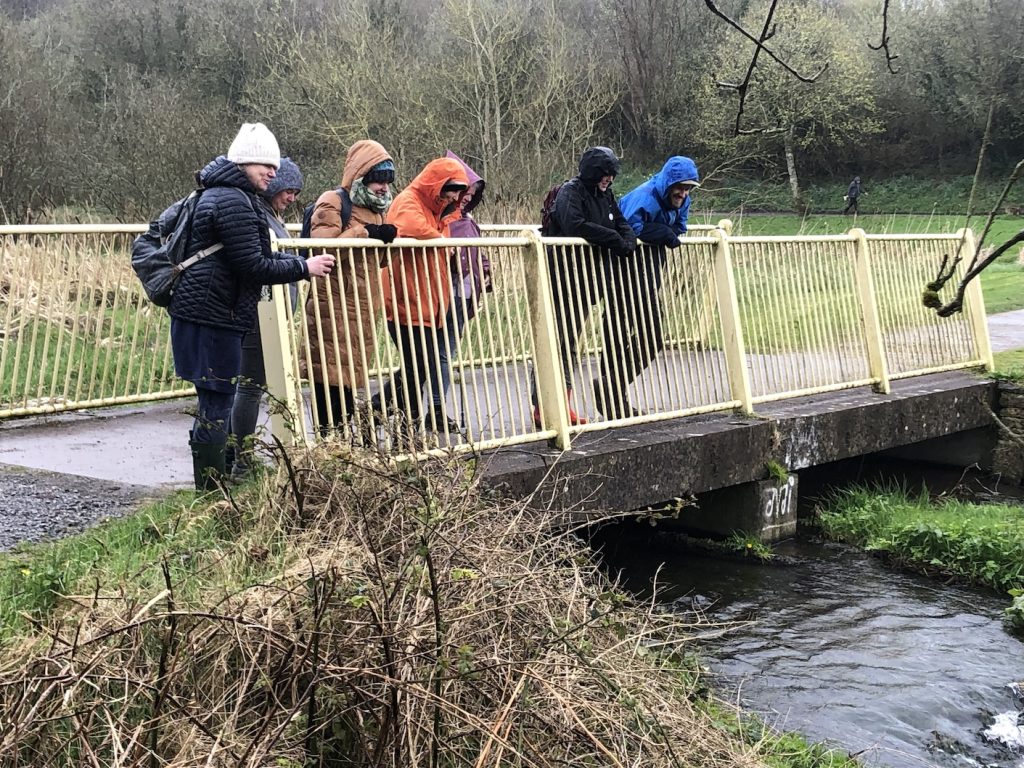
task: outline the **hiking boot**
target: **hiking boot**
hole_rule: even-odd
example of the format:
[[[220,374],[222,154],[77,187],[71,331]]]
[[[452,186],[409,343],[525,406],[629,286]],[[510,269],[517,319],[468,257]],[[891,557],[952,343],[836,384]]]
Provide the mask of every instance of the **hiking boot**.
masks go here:
[[[461,435],[464,431],[459,423],[444,413],[434,412],[426,414],[425,425],[426,430],[441,433],[445,433],[451,435]]]
[[[631,406],[627,399],[612,398],[608,394],[608,389],[601,378],[594,378],[591,383],[596,410],[609,420],[643,417],[643,412]]]

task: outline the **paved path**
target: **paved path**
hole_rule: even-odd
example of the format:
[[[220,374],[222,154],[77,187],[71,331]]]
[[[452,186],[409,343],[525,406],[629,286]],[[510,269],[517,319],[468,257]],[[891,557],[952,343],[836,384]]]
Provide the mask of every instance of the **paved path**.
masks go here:
[[[990,316],[988,322],[991,344],[994,352],[1024,349],[1024,309]]]

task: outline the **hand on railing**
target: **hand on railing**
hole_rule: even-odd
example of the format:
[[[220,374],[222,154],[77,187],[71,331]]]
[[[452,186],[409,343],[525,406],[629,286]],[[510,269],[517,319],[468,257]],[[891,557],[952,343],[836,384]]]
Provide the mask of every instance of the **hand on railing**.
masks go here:
[[[370,238],[379,240],[386,244],[390,244],[398,235],[397,229],[394,225],[385,223],[380,225],[370,224],[364,225]]]
[[[310,277],[322,277],[330,274],[332,268],[335,262],[335,256],[325,253],[320,255],[310,257],[306,261],[307,266]]]

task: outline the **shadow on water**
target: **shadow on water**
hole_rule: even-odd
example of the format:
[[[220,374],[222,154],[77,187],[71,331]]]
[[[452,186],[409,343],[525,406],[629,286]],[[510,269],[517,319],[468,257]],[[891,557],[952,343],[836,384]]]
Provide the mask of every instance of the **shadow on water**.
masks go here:
[[[958,585],[943,585],[919,576],[897,573],[869,555],[839,546],[800,541],[782,543],[776,550],[793,558],[788,566],[774,566],[705,556],[671,546],[672,536],[652,535],[650,526],[633,524],[597,532],[594,545],[601,548],[607,567],[621,574],[627,588],[648,596],[655,582],[663,601],[680,611],[699,610],[710,620],[737,622],[736,628],[721,637],[704,641],[703,652],[721,695],[732,698],[776,726],[860,755],[863,764],[896,768],[968,766],[1024,768],[1024,718],[1019,715],[1024,693],[1010,685],[1024,679],[1024,644],[1003,632],[1000,615],[1008,600],[993,593]]]

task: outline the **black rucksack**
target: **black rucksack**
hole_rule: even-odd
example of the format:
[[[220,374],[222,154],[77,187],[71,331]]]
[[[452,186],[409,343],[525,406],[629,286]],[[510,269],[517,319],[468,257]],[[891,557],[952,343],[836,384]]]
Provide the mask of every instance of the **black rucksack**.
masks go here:
[[[544,197],[541,208],[541,222],[540,235],[547,236],[551,235],[551,227],[553,220],[557,196],[561,188],[565,182],[561,182],[550,188]]]
[[[223,244],[217,243],[186,258],[191,241],[193,219],[198,201],[204,190],[198,189],[169,206],[149,226],[148,230],[133,240],[131,251],[131,264],[142,284],[148,298],[155,306],[166,307],[170,305],[175,287],[183,271],[202,259],[223,248]]]
[[[345,230],[350,223],[352,210],[352,203],[347,190],[342,187],[338,187],[335,192],[339,196],[341,203],[340,213],[341,215],[341,229]],[[312,216],[316,201],[306,205],[303,211],[302,224],[300,232],[300,238],[307,239],[311,237]],[[301,248],[298,252],[302,258],[308,258],[310,255],[308,248]]]

